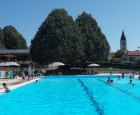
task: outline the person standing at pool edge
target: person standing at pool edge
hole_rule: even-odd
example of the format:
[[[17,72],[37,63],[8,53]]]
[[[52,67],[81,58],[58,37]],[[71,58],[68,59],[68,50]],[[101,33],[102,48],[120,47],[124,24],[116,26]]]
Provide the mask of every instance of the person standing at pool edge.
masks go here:
[[[29,66],[28,71],[28,80],[31,76],[32,78],[32,70],[31,66]]]
[[[22,75],[22,79],[25,79],[25,73],[23,69],[21,75]]]
[[[124,78],[124,72],[122,72],[122,78]]]
[[[110,72],[110,77],[112,74],[112,67],[109,68]]]

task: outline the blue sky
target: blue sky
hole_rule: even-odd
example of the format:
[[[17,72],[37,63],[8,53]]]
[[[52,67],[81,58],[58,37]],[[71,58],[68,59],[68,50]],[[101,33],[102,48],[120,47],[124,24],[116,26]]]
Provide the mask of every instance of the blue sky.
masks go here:
[[[127,40],[128,51],[129,50],[137,50],[137,47],[140,46],[140,12],[139,14],[140,8],[140,0],[1,0],[0,3],[0,27],[2,28],[7,25],[13,25],[26,39],[29,46],[31,40],[34,36],[39,27],[44,20],[51,11],[55,8],[64,8],[68,11],[69,15],[73,16],[74,19],[80,14],[84,11],[91,14],[97,20],[98,24],[101,28],[103,33],[106,35],[107,39],[109,42],[111,47],[111,51],[115,51],[119,49],[120,47],[119,41],[120,39],[122,30],[124,30]]]

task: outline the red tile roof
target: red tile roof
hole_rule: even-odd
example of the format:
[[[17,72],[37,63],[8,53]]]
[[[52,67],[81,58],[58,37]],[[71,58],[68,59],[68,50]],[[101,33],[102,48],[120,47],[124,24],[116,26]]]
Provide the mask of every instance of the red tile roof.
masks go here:
[[[127,55],[132,56],[140,56],[140,51],[136,50],[137,51],[127,51]]]

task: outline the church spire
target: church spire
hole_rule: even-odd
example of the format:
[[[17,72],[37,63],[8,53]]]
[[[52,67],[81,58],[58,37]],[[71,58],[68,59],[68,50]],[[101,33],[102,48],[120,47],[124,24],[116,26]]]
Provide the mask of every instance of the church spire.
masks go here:
[[[127,50],[127,43],[126,38],[124,32],[124,31],[123,29],[120,41],[120,50],[124,52],[128,51]]]
[[[124,33],[124,29],[122,32],[121,40],[126,40],[125,34]]]

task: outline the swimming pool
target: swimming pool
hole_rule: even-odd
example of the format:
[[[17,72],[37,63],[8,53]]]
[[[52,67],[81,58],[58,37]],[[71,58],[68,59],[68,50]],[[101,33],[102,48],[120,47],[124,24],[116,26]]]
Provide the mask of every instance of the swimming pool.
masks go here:
[[[136,84],[133,86],[129,84],[129,78],[127,78],[119,80],[115,77],[113,77],[114,82],[112,85],[108,85],[105,81],[107,80],[107,76],[96,76],[92,77],[88,76],[64,76],[60,77],[56,76],[57,77],[47,77],[40,80],[36,83],[32,83],[14,90],[13,90],[9,93],[2,95],[0,95],[0,115],[139,115],[140,113],[140,89],[139,91],[140,85],[140,81],[135,79],[134,78],[132,82]]]

